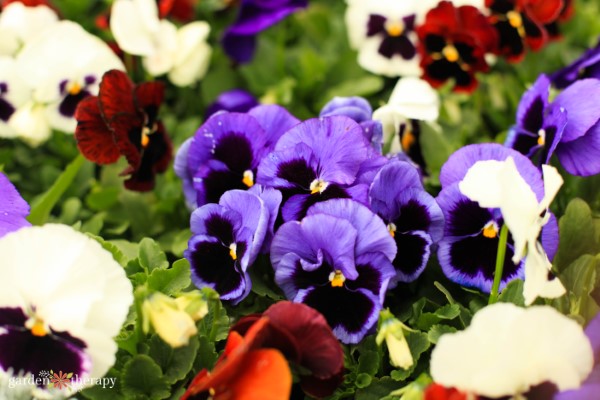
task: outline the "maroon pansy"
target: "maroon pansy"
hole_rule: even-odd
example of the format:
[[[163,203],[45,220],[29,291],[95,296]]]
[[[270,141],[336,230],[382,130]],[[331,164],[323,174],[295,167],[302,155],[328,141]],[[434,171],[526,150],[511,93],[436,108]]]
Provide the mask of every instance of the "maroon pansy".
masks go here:
[[[424,72],[423,78],[434,87],[439,87],[444,84],[450,79],[454,79],[454,92],[471,92],[476,88],[477,82],[475,76],[475,72],[486,72],[489,67],[484,57],[486,53],[495,51],[497,40],[497,34],[478,9],[472,6],[455,7],[450,1],[443,1],[428,12],[423,25],[417,28],[420,43],[419,48],[422,57],[421,66]]]
[[[159,82],[147,82],[135,85],[123,71],[111,70],[104,74],[101,82],[98,96],[90,96],[81,101],[74,115],[78,123],[75,134],[79,150],[89,160],[99,164],[112,164],[124,155],[130,165],[120,174],[130,176],[125,182],[125,188],[137,191],[148,191],[153,189],[155,174],[165,172],[172,158],[172,145],[163,125],[158,119],[158,111],[164,95],[164,85]]]

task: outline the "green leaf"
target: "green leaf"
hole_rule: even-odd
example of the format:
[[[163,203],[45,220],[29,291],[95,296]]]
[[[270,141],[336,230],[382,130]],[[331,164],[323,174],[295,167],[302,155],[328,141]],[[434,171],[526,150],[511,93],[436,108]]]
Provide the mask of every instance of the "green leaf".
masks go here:
[[[197,336],[191,337],[188,345],[174,349],[162,340],[157,335],[153,335],[149,342],[150,349],[148,355],[152,357],[161,368],[164,376],[168,383],[173,384],[178,381],[184,379],[192,368],[200,344]]]
[[[428,339],[431,343],[436,344],[440,336],[447,333],[452,333],[457,331],[458,330],[454,327],[447,325],[441,324],[437,324],[433,326],[432,326],[430,330],[428,331],[427,336]]]
[[[525,306],[523,292],[523,288],[524,282],[519,279],[515,279],[517,280],[510,281],[502,291],[499,296],[498,299],[499,302],[503,302],[512,303],[519,306],[523,307]]]
[[[461,313],[461,307],[456,303],[454,304],[448,304],[438,309],[434,313],[426,312],[421,314],[416,322],[415,327],[425,331],[430,329],[434,325],[438,323],[443,320],[451,320],[457,318]]]
[[[357,375],[355,382],[356,387],[359,388],[364,388],[370,385],[372,381],[372,376],[367,373],[361,373]]]
[[[567,290],[568,305],[569,309],[560,311],[567,312],[574,316],[581,316],[586,323],[591,320],[600,310],[599,306],[591,295],[600,279],[600,254],[595,256],[589,255],[583,255],[576,260],[568,267],[564,271],[560,276],[561,281]]]
[[[416,365],[420,357],[424,352],[428,350],[431,344],[426,333],[417,331],[406,331],[405,336],[413,358],[415,366]]]
[[[215,343],[208,340],[208,337],[203,336],[199,338],[199,346],[194,364],[194,370],[199,371],[203,369],[212,370],[218,358],[218,355],[215,348]]]
[[[168,295],[174,295],[191,285],[189,262],[185,259],[181,259],[174,262],[171,268],[165,269],[154,269],[149,276],[147,280],[148,286],[151,290],[163,292]]]
[[[380,360],[380,355],[378,351],[362,351],[359,357],[358,364],[358,368],[357,372],[364,373],[368,374],[372,376],[376,374],[379,368]]]
[[[169,264],[165,254],[157,243],[152,239],[148,238],[144,238],[140,243],[138,257],[139,255],[139,261],[141,266],[146,272],[150,273],[156,269],[164,269],[168,268]]]
[[[121,188],[117,187],[110,187],[96,186],[85,198],[86,205],[91,209],[96,211],[100,211],[107,210],[114,205],[118,203],[118,198]]]
[[[365,76],[363,77],[343,82],[329,89],[325,94],[321,101],[322,105],[326,103],[337,96],[341,97],[358,96],[367,96],[378,92],[383,88],[384,82],[382,78],[377,76]]]
[[[122,392],[126,398],[132,400],[143,399],[158,400],[170,397],[170,386],[165,378],[159,365],[150,357],[146,355],[136,355],[124,365],[121,382]]]
[[[375,378],[368,387],[357,390],[355,400],[381,400],[387,396],[392,392],[397,389],[402,385],[400,384],[389,377],[384,377],[380,379]]]
[[[568,267],[571,263],[584,254],[597,254],[600,250],[600,246],[596,239],[596,232],[590,207],[582,199],[574,198],[568,205],[564,214],[559,221],[559,227],[560,237],[559,248],[554,260],[554,264],[557,268],[559,272]]]
[[[209,313],[197,324],[199,335],[208,338],[209,341],[214,342],[226,339],[228,335],[230,325],[230,321],[226,311],[221,302],[217,293],[212,290],[207,288],[203,288],[202,291],[207,297]]]
[[[441,168],[453,151],[453,148],[448,141],[439,127],[431,125],[430,123],[420,123],[421,131],[420,139],[423,156],[431,173],[431,177],[432,183],[437,184],[438,175]]]
[[[83,156],[80,153],[65,169],[54,183],[43,195],[32,202],[31,207],[31,211],[28,217],[28,221],[34,225],[41,225],[46,223],[53,208],[67,189],[73,182],[85,160]]]

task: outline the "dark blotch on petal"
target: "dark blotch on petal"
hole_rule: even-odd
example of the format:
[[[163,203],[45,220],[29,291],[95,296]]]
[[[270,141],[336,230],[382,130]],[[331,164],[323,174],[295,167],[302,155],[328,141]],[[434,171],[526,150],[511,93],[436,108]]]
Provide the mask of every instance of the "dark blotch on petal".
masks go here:
[[[228,248],[219,243],[199,242],[190,252],[190,259],[192,272],[202,279],[205,282],[215,284],[214,288],[219,294],[223,295],[231,292],[239,288],[242,283],[243,279],[240,272],[236,269],[236,263],[231,257]],[[238,245],[238,256],[241,252],[242,248]]]
[[[59,106],[59,113],[66,117],[70,118],[74,116],[76,108],[80,101],[91,94],[85,90],[81,90],[80,92],[74,95],[70,94],[64,97]]]
[[[24,325],[27,319],[27,317],[21,309],[22,308],[16,308],[4,307],[0,309],[0,327],[8,326],[12,326],[19,327]]]
[[[394,238],[398,249],[397,257],[393,261],[394,268],[407,276],[411,277],[416,274],[426,261],[427,250],[430,244],[425,238],[411,234],[403,234],[397,232]]]
[[[212,236],[220,240],[224,244],[230,244],[234,242],[234,236],[233,227],[230,221],[217,214],[212,214],[204,221],[207,231],[206,235]]]
[[[287,162],[285,162],[279,165],[277,173],[277,177],[284,179],[299,186],[300,187],[308,190],[311,184],[316,178],[316,173],[310,165],[308,165],[307,161],[303,159],[298,159]]]
[[[414,199],[411,199],[400,208],[400,215],[394,222],[397,232],[405,232],[417,230],[427,231],[431,223],[431,220],[426,207],[421,204]]]
[[[353,291],[362,288],[366,289],[372,292],[375,296],[379,296],[382,284],[382,276],[380,271],[375,266],[369,265],[356,265],[356,269],[359,275],[356,280],[346,280],[345,285],[348,289]]]
[[[242,176],[228,171],[213,170],[205,177],[203,179],[202,183],[204,187],[205,191],[204,190],[205,199],[199,200],[199,204],[212,203],[218,203],[219,199],[226,191],[236,189],[245,190],[249,188],[242,182]]]
[[[303,269],[299,259],[296,263],[294,272],[291,279],[294,283],[296,290],[309,288],[314,286],[329,285],[329,276],[333,269],[329,264],[323,263],[320,267],[313,271],[307,271]]]
[[[11,104],[2,98],[0,96],[0,120],[6,122],[11,116],[14,113],[15,109]]]
[[[463,236],[474,235],[481,231],[486,224],[492,219],[492,215],[489,210],[479,207],[478,203],[472,201],[463,197],[450,212],[448,220],[446,224],[446,228],[445,236]]]
[[[375,14],[371,14],[368,21],[367,26],[367,36],[373,36],[379,33],[385,33],[385,27],[386,17],[379,15]]]
[[[214,152],[214,158],[221,161],[226,164],[231,171],[241,174],[245,171],[252,168],[254,159],[252,146],[247,137],[241,134],[232,132],[221,137],[216,145]]]

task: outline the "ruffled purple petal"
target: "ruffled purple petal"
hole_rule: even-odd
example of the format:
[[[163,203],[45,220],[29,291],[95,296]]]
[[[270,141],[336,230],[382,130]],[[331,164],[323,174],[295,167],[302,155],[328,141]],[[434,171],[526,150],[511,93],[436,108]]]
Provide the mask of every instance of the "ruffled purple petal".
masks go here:
[[[600,80],[596,79],[584,79],[574,83],[558,94],[553,103],[567,111],[568,121],[563,133],[561,143],[573,141],[585,135],[591,128],[597,124],[600,119],[600,108],[596,99],[600,96]]]
[[[222,205],[216,204],[207,204],[193,211],[190,218],[190,229],[194,235],[205,235],[217,238],[222,242],[228,245],[235,241],[236,232],[240,230],[243,225],[242,215],[238,212],[234,210],[228,209]]]
[[[218,95],[215,101],[208,106],[205,113],[205,120],[214,114],[219,111],[238,112],[242,113],[248,111],[259,104],[255,96],[248,92],[242,89],[234,89],[225,91]]]
[[[262,160],[258,168],[257,177],[256,181],[260,184],[278,189],[301,189],[309,192],[310,183],[317,178],[318,161],[309,146],[303,143],[300,143],[290,148],[274,151],[265,156]]]
[[[311,194],[300,194],[292,195],[284,204],[282,208],[282,215],[284,222],[302,219],[313,205],[333,199],[353,199],[366,205],[366,197],[367,189],[366,185],[359,185],[346,189],[334,184],[330,184],[323,192]]]
[[[350,291],[342,287],[334,287],[326,285],[305,290],[300,290],[294,301],[304,303],[322,313],[338,339],[346,344],[355,344],[361,341],[377,321],[381,305],[378,298],[371,291],[364,289],[359,289],[355,291]]]
[[[260,105],[251,109],[248,114],[255,118],[264,130],[266,134],[266,141],[265,146],[269,152],[274,149],[276,143],[283,134],[300,122],[300,120],[295,117],[284,108],[278,105]]]
[[[256,34],[269,27],[277,23],[289,15],[301,8],[305,8],[308,4],[308,0],[277,0],[275,1],[247,0],[242,1],[238,17],[234,24],[229,28],[228,32],[234,32],[238,34]]]
[[[237,34],[233,32],[226,32],[221,41],[224,52],[232,59],[239,63],[246,63],[252,60],[256,47],[256,36],[252,34],[248,35],[241,34]]]
[[[363,129],[363,133],[366,140],[370,143],[372,147],[378,154],[382,154],[383,142],[383,127],[380,121],[370,120],[359,123],[362,129]]]
[[[538,130],[542,128],[544,117],[544,111],[548,105],[548,101],[550,86],[550,81],[546,75],[541,74],[531,88],[525,92],[520,101],[517,111],[517,126],[531,133],[537,133]]]
[[[371,120],[372,114],[372,108],[368,101],[361,97],[356,96],[352,97],[335,97],[322,107],[319,116],[321,117],[339,115],[347,116],[348,117],[359,123]]]
[[[359,169],[355,183],[356,184],[360,183],[369,186],[372,184],[374,178],[382,167],[388,163],[388,158],[382,155],[381,152],[374,147],[370,145],[367,152],[367,158],[361,165]]]
[[[350,291],[355,291],[361,288],[369,290],[378,297],[381,304],[383,304],[385,296],[388,286],[396,274],[393,266],[387,258],[380,253],[367,253],[356,258],[356,267],[359,274],[357,279],[353,280],[346,280],[345,285]]]
[[[440,182],[444,188],[462,180],[471,166],[473,166],[476,162],[486,160],[495,160],[502,161],[506,160],[509,156],[512,157],[519,173],[532,189],[535,194],[538,201],[542,200],[544,193],[543,181],[540,171],[532,164],[530,160],[518,152],[498,144],[487,143],[485,144],[474,144],[466,146],[453,153],[442,167],[440,174]]]
[[[600,173],[600,120],[584,135],[572,141],[559,143],[556,149],[556,153],[560,162],[567,172],[574,175],[583,176],[591,176]]]
[[[566,126],[568,122],[568,116],[566,110],[559,106],[552,104],[548,110],[546,118],[544,122],[545,142],[543,146],[539,161],[539,164],[549,164],[550,160],[562,138]]]
[[[271,244],[273,238],[276,220],[279,214],[279,210],[282,200],[282,196],[281,192],[275,189],[256,184],[248,191],[258,196],[264,203],[268,211],[269,215],[267,226],[267,231],[261,248],[259,253],[265,254],[269,253]]]
[[[31,225],[25,218],[29,215],[30,207],[20,195],[14,186],[2,172],[0,172],[0,237],[1,237],[8,233],[19,229]]]
[[[595,47],[586,51],[581,57],[568,66],[550,75],[553,85],[560,89],[565,88],[578,80],[584,78],[600,78],[600,40]]]
[[[443,189],[435,199],[443,212],[445,221],[444,234],[444,238],[453,238],[477,235],[485,225],[490,221],[494,219],[494,214],[488,209],[480,207],[478,203],[469,199],[461,193],[457,183]]]
[[[394,208],[394,217],[389,221],[395,224],[397,232],[407,232],[419,230],[425,231],[430,235],[433,242],[437,242],[442,239],[444,232],[444,213],[434,198],[423,190],[414,189],[409,189],[402,193],[395,199]]]
[[[539,241],[540,240],[546,254],[549,260],[552,261],[558,249],[559,243],[559,229],[557,220],[554,214],[549,211],[549,219],[547,223],[542,228]]]
[[[390,160],[377,174],[373,180],[369,190],[369,195],[371,203],[371,209],[383,218],[390,221],[396,217],[395,200],[401,193],[408,189],[412,188],[423,189],[420,176],[416,168],[408,162],[394,160]]]
[[[352,200],[346,199],[336,199],[316,204],[308,210],[307,216],[322,214],[329,215],[349,221],[356,230],[357,234],[355,249],[355,256],[358,257],[367,253],[379,253],[385,256],[389,261],[393,260],[396,255],[397,249],[383,221],[379,217],[366,207]]]
[[[193,210],[198,207],[197,202],[197,194],[193,182],[193,175],[191,175],[188,169],[187,161],[189,148],[192,142],[193,138],[189,138],[183,142],[177,151],[174,161],[174,172],[182,181],[182,187],[186,204],[189,210]]]
[[[324,214],[318,214],[305,217],[301,222],[292,221],[283,224],[276,233],[271,246],[271,263],[276,271],[279,263],[287,253],[294,253],[315,266],[319,261],[319,252],[322,252],[323,258],[333,269],[342,271],[346,278],[353,279],[357,276],[355,265],[354,251],[357,238],[357,231],[348,221]]]

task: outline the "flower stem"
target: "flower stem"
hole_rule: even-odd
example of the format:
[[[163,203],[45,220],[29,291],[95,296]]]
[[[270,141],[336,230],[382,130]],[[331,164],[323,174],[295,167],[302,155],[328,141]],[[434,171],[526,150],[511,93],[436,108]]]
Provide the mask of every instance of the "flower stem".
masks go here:
[[[500,233],[495,267],[494,280],[489,299],[488,304],[492,304],[496,302],[498,298],[499,287],[501,282],[506,251],[506,247],[508,234],[508,229],[506,224],[503,224]]]

